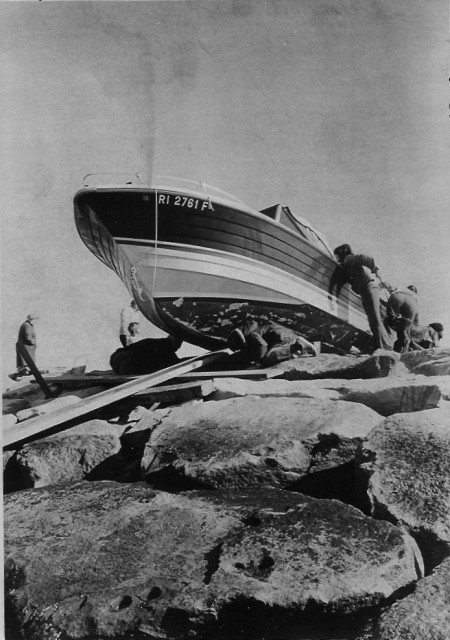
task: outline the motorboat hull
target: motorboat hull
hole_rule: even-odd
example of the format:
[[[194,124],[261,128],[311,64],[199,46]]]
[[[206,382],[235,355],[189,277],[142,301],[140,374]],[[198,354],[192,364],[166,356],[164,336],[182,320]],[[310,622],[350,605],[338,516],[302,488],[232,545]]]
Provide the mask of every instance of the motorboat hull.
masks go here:
[[[122,187],[86,188],[76,194],[74,202],[76,224],[82,240],[95,255],[118,274],[147,318],[164,331],[178,335],[186,341],[207,349],[220,348],[230,332],[248,315],[288,326],[301,335],[346,349],[353,345],[364,350],[370,343],[367,320],[359,299],[348,287],[344,287],[338,301],[330,302],[328,295],[329,280],[337,265],[329,251],[317,241],[315,246],[301,234],[310,232],[296,227],[289,210],[267,210],[269,214],[250,209],[241,203],[192,191],[132,186]]]

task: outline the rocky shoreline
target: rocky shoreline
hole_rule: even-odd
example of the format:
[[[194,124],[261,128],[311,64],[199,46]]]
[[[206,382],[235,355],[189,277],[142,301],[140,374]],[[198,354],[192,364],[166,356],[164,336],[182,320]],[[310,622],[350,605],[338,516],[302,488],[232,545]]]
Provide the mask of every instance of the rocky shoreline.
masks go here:
[[[6,640],[181,640],[192,638],[215,640],[248,639],[447,640],[450,618],[450,350],[438,349],[404,354],[380,351],[371,356],[338,356],[330,354],[291,360],[275,367],[274,377],[261,381],[216,377],[199,395],[175,405],[169,401],[158,406],[119,404],[111,411],[55,434],[4,452],[4,528]],[[32,399],[35,385],[9,390],[3,398],[4,419],[10,422],[36,414]],[[71,395],[96,393],[86,388]]]

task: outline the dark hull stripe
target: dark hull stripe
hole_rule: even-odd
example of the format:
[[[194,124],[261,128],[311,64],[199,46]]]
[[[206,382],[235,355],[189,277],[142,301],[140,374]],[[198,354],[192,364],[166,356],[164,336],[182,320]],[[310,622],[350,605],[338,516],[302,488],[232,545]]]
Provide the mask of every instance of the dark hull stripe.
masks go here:
[[[238,212],[214,203],[215,211],[201,215],[175,207],[160,207],[158,239],[162,241],[222,250],[256,259],[301,277],[305,277],[320,288],[326,290],[330,279],[336,265],[329,256],[309,244],[303,239],[286,228],[277,226],[269,218],[265,221],[245,212]],[[95,210],[111,233],[116,237],[122,237],[150,240],[154,239],[154,197],[150,196],[149,202],[142,202],[142,196],[138,200],[135,194],[125,194],[119,198],[117,194],[107,194],[89,193],[89,201],[96,201]],[[360,299],[346,286],[341,293],[342,301],[357,309],[361,309]]]

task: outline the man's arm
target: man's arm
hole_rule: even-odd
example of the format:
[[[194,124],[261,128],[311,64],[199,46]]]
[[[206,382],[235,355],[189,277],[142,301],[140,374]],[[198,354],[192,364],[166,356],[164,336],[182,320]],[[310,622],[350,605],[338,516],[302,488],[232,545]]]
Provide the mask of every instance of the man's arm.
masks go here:
[[[355,257],[361,265],[366,267],[370,269],[372,273],[376,274],[378,272],[378,268],[375,263],[374,259],[370,256],[363,254],[359,254],[355,256]]]
[[[373,273],[378,277],[380,285],[386,289],[391,293],[394,289],[389,282],[384,279],[381,275],[378,267],[375,263],[374,259],[370,256],[363,254],[358,254],[355,258],[359,261],[361,265],[367,267]]]
[[[345,273],[341,266],[337,266],[331,277],[328,289],[328,297],[331,302],[332,298],[332,294],[335,287],[336,287],[336,296],[338,298],[343,285],[346,283]]]

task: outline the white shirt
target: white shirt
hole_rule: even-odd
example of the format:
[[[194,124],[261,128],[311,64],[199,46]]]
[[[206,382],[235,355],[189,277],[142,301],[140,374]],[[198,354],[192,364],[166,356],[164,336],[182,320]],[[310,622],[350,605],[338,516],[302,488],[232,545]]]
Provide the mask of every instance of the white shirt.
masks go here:
[[[121,310],[120,323],[120,335],[124,335],[128,334],[128,327],[131,322],[140,322],[140,314],[139,309],[129,306]]]

